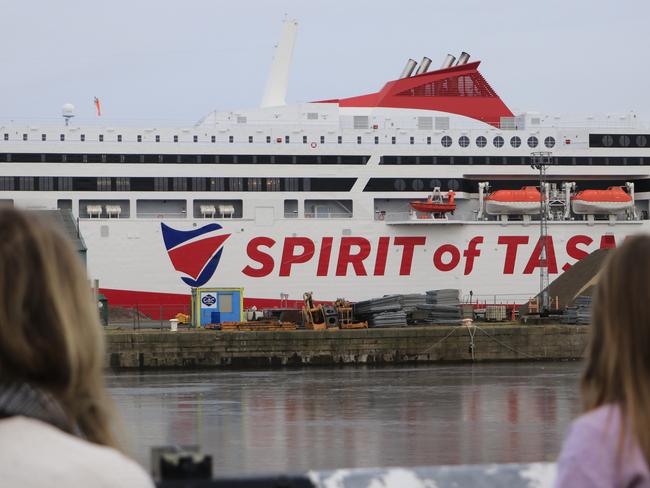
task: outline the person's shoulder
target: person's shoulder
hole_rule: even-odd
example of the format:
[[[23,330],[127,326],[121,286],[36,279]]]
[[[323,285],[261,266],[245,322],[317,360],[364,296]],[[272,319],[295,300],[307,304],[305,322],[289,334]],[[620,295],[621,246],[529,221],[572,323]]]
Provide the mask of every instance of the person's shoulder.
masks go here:
[[[23,417],[15,417],[0,420],[0,471],[18,486],[50,486],[54,480],[63,486],[97,486],[101,487],[120,486],[137,488],[154,486],[152,480],[138,464],[115,449],[95,444],[66,433],[46,423]],[[39,483],[49,479],[49,483]]]
[[[606,404],[585,413],[573,421],[570,432],[576,433],[581,433],[585,435],[604,435],[619,434],[621,427],[621,414],[618,406],[609,404]]]

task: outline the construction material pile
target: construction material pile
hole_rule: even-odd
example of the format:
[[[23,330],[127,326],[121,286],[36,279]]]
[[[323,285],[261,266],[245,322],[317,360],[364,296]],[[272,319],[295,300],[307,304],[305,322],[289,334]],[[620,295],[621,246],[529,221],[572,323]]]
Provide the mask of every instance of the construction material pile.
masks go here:
[[[370,327],[404,327],[408,325],[456,323],[461,321],[462,317],[460,302],[461,300],[460,291],[455,289],[429,290],[424,294],[396,294],[359,302],[354,305],[354,313],[355,319],[367,320]]]
[[[440,290],[431,290],[426,292],[426,303],[417,306],[419,310],[423,310],[427,312],[426,316],[421,319],[421,322],[429,324],[439,324],[460,323],[462,320],[462,314],[460,290],[456,289],[444,289]]]
[[[567,307],[562,317],[562,322],[568,324],[589,325],[591,321],[591,315],[592,297],[590,296],[581,295],[576,298],[572,306]]]

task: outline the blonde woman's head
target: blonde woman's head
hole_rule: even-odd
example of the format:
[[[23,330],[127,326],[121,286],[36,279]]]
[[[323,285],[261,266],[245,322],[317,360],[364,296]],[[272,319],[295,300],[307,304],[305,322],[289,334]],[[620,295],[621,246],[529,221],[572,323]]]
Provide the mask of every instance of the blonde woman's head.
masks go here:
[[[11,209],[1,209],[0,214],[0,380],[6,382],[25,382],[44,390],[56,398],[66,414],[71,430],[78,430],[90,441],[105,445],[116,446],[110,425],[110,402],[103,383],[104,342],[97,310],[80,257],[60,232],[34,216]]]

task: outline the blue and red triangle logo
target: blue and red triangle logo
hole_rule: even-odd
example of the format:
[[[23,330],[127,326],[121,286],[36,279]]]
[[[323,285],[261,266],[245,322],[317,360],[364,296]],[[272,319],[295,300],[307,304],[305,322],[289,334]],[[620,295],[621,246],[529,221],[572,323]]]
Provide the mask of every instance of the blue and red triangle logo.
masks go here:
[[[212,223],[197,229],[186,231],[175,229],[161,222],[161,228],[166,249],[169,257],[174,268],[183,275],[181,279],[188,285],[192,287],[201,287],[211,279],[219,263],[223,250],[223,245],[231,234],[224,233],[220,224]]]

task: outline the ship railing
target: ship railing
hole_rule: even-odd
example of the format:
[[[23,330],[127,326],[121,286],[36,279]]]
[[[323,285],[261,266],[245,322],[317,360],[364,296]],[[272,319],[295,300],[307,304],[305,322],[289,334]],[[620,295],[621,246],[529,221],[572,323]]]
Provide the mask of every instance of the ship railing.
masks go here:
[[[349,219],[353,217],[353,213],[329,212],[305,212],[304,217],[307,219]]]

